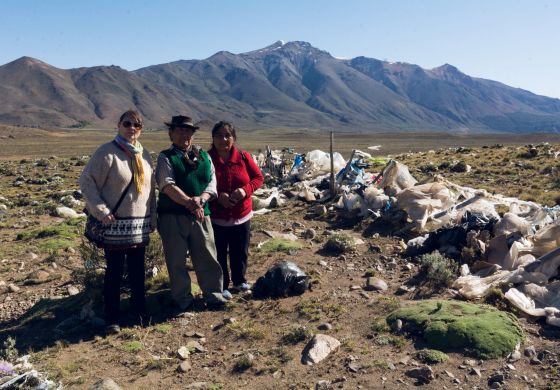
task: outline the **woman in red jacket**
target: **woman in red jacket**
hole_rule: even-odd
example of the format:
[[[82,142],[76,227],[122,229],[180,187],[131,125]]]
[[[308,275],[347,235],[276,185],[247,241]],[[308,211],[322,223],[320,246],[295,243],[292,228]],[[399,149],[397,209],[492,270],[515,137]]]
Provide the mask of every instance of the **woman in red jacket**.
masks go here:
[[[235,147],[236,135],[235,129],[231,123],[220,121],[212,128],[212,147],[209,151],[216,173],[218,198],[210,202],[211,217],[214,233],[218,260],[223,270],[223,281],[224,297],[231,298],[228,288],[230,283],[227,258],[229,248],[231,276],[234,288],[239,291],[246,291],[251,288],[245,277],[247,266],[249,242],[250,238],[250,220],[253,215],[251,194],[257,189],[263,185],[264,179],[260,170],[252,158],[250,154]]]

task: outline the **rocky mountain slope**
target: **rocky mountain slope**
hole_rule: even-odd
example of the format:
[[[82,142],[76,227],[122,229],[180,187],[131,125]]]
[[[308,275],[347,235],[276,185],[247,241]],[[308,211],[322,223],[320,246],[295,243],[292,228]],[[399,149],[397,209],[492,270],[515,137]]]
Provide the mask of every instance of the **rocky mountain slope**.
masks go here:
[[[119,113],[134,106],[142,112],[151,126],[161,126],[162,121],[179,112],[192,114],[196,119],[213,121],[228,119],[243,127],[267,127],[316,128],[328,130],[349,130],[366,132],[443,130],[455,132],[498,131],[521,132],[557,132],[560,128],[560,100],[537,95],[493,81],[470,77],[449,64],[432,69],[424,69],[416,65],[404,63],[392,63],[364,57],[347,60],[338,59],[306,42],[279,42],[259,50],[238,54],[221,51],[204,60],[182,60],[171,63],[151,66],[130,72],[116,66],[103,66],[62,70],[30,57],[24,57],[0,67],[0,122],[20,125],[65,126],[112,125]]]

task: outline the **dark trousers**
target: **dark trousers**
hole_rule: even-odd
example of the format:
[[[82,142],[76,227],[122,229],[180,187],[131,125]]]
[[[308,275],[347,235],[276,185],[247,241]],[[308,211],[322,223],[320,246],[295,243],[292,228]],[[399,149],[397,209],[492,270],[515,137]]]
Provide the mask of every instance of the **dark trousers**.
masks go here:
[[[145,276],[144,265],[145,247],[140,248],[130,248],[122,250],[113,250],[105,249],[105,256],[107,264],[104,281],[105,320],[107,325],[114,324],[118,324],[119,320],[120,300],[120,289],[123,273],[125,260],[126,261],[131,290],[130,307],[133,314],[143,314],[145,311]]]
[[[250,220],[240,225],[225,227],[213,224],[214,235],[217,252],[217,258],[223,270],[223,288],[227,289],[230,282],[230,275],[228,269],[228,264],[227,259],[229,250],[230,265],[231,271],[231,280],[234,286],[246,282],[245,276],[248,262],[248,253],[250,237]]]

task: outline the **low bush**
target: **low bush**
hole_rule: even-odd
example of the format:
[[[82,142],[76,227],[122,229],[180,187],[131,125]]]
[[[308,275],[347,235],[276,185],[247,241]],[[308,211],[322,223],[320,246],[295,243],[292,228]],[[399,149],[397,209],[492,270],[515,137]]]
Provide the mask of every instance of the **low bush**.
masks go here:
[[[458,264],[454,261],[442,255],[437,250],[431,253],[422,255],[420,259],[421,271],[427,284],[435,288],[443,287],[447,287],[455,280],[458,270]]]

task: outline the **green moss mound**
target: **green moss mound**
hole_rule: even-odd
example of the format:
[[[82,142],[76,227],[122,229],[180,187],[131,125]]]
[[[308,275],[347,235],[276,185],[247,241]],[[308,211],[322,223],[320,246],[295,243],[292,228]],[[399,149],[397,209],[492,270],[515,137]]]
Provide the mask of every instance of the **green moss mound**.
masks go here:
[[[429,348],[445,351],[459,351],[483,359],[491,359],[504,356],[511,352],[524,336],[516,319],[510,313],[502,312],[488,305],[479,305],[455,301],[428,300],[415,302],[412,305],[395,310],[387,316],[386,321],[393,328],[397,319],[401,319],[403,323],[403,330],[412,334],[421,335]]]
[[[446,362],[450,358],[446,354],[442,352],[437,350],[427,349],[421,349],[423,350],[417,351],[415,355],[416,359],[423,363],[430,364],[434,364]]]

